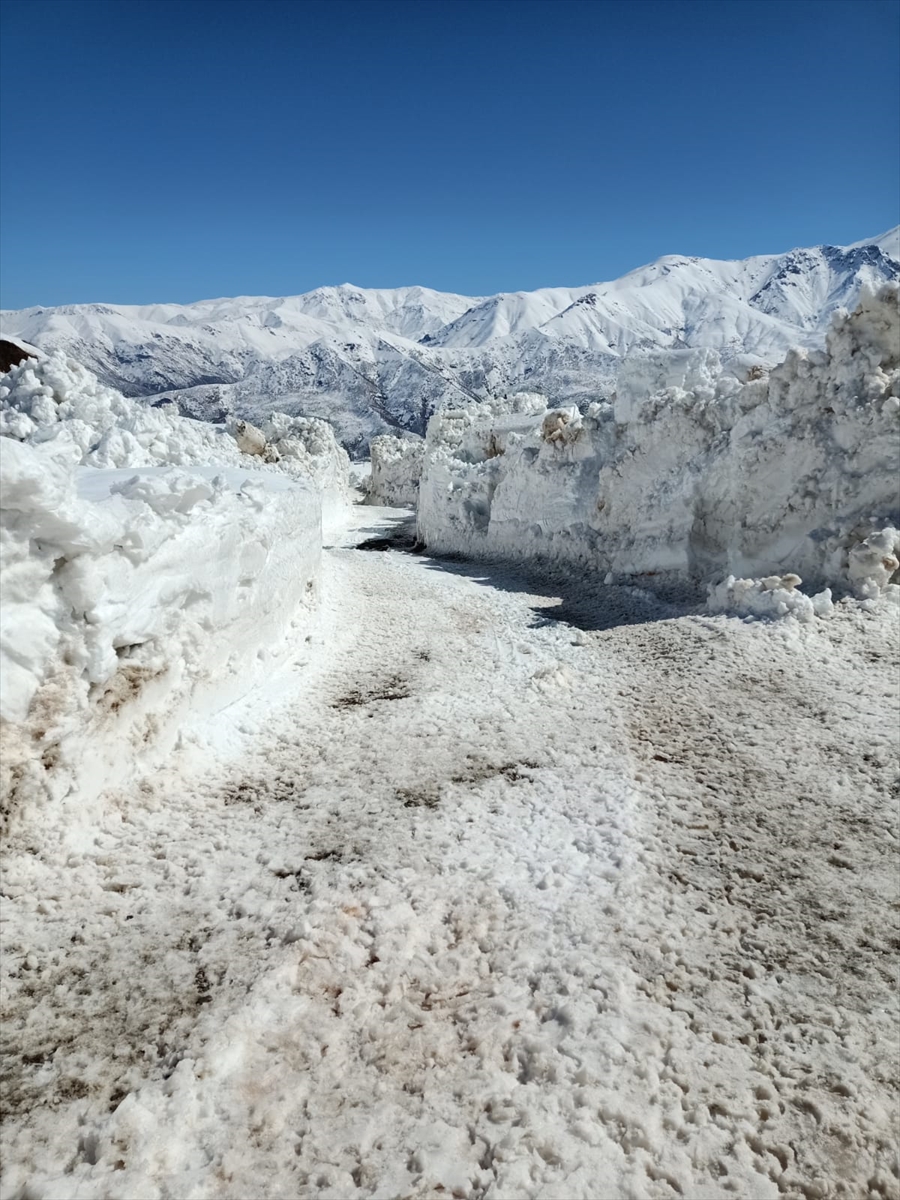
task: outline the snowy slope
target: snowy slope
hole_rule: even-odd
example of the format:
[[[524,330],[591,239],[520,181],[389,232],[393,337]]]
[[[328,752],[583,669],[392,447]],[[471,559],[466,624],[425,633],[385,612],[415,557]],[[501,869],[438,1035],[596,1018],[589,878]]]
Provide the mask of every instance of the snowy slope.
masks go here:
[[[900,226],[897,226],[874,238],[867,239],[853,244],[846,249],[852,249],[872,245],[879,247],[884,253],[895,260],[900,260]]]
[[[472,298],[420,288],[362,289],[346,284],[292,297],[239,297],[181,305],[117,306],[92,303],[0,313],[4,336],[24,339],[45,351],[62,347],[109,384],[134,397],[176,395],[185,414],[218,421],[231,412],[257,420],[273,409],[331,420],[347,446],[361,449],[372,435],[400,429],[421,433],[434,409],[525,389],[546,391],[553,403],[583,403],[609,393],[622,355],[693,347],[717,349],[726,359],[778,361],[792,345],[820,346],[835,309],[853,306],[861,288],[900,277],[898,230],[847,248],[825,246],[728,262],[669,255],[610,283]]]

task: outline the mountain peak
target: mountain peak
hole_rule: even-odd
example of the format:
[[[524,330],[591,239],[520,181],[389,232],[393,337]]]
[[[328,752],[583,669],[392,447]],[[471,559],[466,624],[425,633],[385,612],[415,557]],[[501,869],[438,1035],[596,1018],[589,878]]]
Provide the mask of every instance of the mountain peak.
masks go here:
[[[875,237],[866,239],[852,244],[844,248],[850,250],[872,245],[878,246],[884,254],[896,261],[900,261],[900,225],[898,225]]]

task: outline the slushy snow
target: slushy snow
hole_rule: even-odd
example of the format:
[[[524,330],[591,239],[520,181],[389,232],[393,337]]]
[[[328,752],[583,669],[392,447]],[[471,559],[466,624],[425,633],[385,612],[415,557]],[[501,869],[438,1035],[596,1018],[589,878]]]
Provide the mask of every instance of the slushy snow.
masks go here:
[[[67,1200],[286,1197],[500,1200],[895,1199],[897,997],[890,945],[897,886],[895,628],[886,609],[841,608],[830,622],[748,624],[723,616],[678,616],[616,589],[562,591],[515,573],[349,548],[375,528],[389,534],[401,513],[361,506],[346,545],[324,553],[322,623],[265,686],[205,724],[185,722],[183,743],[158,770],[109,791],[102,811],[61,824],[52,808],[9,840],[4,871],[6,1076],[3,1196]]]

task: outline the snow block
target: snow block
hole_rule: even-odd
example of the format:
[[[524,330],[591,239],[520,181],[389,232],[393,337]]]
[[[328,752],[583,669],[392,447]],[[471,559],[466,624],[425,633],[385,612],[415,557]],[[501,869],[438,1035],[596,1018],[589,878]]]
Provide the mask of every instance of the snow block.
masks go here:
[[[370,443],[371,473],[368,483],[366,500],[368,504],[399,507],[415,507],[418,499],[418,491],[424,455],[424,441],[420,438],[401,438],[385,435],[374,438]]]
[[[322,494],[325,511],[346,505],[349,495],[349,458],[325,420],[270,413],[259,428],[245,421],[217,425],[180,416],[175,405],[150,407],[102,384],[90,371],[58,350],[44,358],[27,360],[4,376],[0,388],[0,435],[36,445],[48,444],[77,464],[100,468],[218,465],[258,470],[313,482]]]

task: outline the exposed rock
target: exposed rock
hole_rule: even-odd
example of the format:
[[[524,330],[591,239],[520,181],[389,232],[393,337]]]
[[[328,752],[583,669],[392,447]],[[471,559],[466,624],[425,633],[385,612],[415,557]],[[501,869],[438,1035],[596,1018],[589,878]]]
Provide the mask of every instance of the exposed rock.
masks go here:
[[[25,349],[20,345],[6,339],[0,339],[0,374],[5,373],[29,358],[35,358],[36,355]]]

